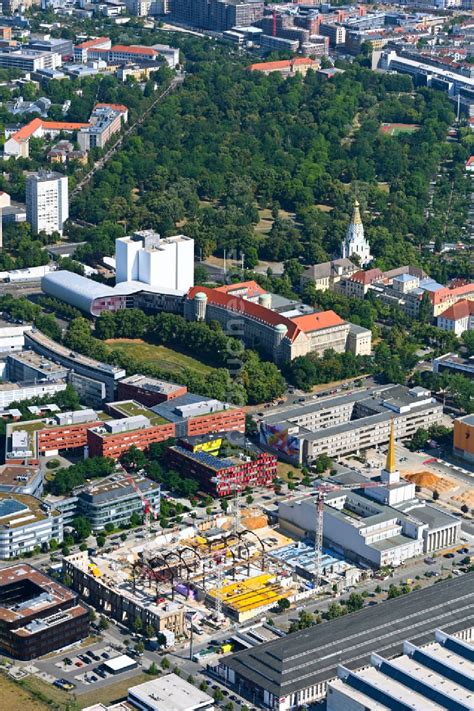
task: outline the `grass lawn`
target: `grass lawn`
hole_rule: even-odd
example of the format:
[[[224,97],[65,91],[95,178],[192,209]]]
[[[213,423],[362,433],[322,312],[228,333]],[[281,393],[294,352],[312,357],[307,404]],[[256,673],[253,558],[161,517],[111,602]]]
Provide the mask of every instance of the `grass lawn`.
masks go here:
[[[80,694],[77,700],[82,709],[98,703],[107,704],[126,698],[130,687],[149,681],[154,678],[142,672],[132,677],[128,677],[114,684],[97,688],[93,690]]]
[[[46,711],[50,708],[47,704],[37,700],[23,687],[2,673],[0,675],[0,695],[2,699],[1,707],[9,711],[39,711]]]
[[[164,370],[167,370],[178,379],[180,373],[185,369],[191,370],[201,375],[206,375],[215,369],[190,356],[184,354],[162,345],[155,345],[149,344],[140,339],[111,339],[105,342],[111,350],[119,350],[144,363],[152,363]]]
[[[286,482],[297,481],[303,478],[302,472],[291,464],[284,462],[278,462],[277,467],[277,476],[281,479]],[[293,472],[293,478],[288,478],[288,472]]]

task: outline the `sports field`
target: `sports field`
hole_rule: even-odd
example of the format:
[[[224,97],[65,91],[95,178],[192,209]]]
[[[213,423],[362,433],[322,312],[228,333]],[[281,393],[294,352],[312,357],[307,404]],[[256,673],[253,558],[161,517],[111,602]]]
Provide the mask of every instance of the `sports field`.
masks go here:
[[[201,375],[205,375],[213,371],[213,368],[188,355],[184,354],[162,345],[155,345],[147,343],[140,339],[110,339],[105,342],[112,350],[119,350],[134,358],[144,363],[150,363],[155,365],[161,369],[166,370],[178,377],[181,372],[186,369],[193,371]]]
[[[380,133],[396,137],[397,136],[404,133],[412,133],[418,130],[420,126],[416,124],[390,123],[383,123],[380,128]]]

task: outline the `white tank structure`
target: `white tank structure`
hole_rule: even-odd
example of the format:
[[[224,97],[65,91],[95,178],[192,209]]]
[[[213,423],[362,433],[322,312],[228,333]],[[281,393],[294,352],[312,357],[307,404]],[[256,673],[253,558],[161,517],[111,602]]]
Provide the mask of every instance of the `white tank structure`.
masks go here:
[[[258,303],[263,307],[271,309],[272,297],[270,293],[263,293],[265,294],[260,294],[258,298]]]
[[[208,298],[204,292],[197,292],[194,298],[194,313],[196,321],[205,321]]]
[[[274,333],[274,351],[277,351],[280,347],[283,341],[287,334],[288,330],[287,325],[279,323],[275,326]]]

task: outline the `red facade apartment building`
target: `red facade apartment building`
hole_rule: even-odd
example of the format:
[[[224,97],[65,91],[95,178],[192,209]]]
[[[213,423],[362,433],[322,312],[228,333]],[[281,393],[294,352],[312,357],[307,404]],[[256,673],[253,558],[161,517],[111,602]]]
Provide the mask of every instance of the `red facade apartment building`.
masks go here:
[[[240,455],[226,458],[221,458],[202,451],[191,451],[179,445],[168,448],[167,454],[169,465],[184,475],[198,481],[201,489],[213,496],[225,496],[232,495],[236,489],[240,491],[257,486],[271,486],[273,481],[277,474],[277,456],[265,452],[255,453],[248,455],[243,451]]]

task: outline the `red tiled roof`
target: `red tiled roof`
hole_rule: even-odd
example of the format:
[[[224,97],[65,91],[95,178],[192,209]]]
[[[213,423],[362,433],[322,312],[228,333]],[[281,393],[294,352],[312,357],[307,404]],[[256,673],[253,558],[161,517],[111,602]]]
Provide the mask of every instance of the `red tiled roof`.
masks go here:
[[[98,37],[98,38],[87,40],[77,45],[76,44],[76,48],[81,49],[85,49],[89,48],[94,47],[99,44],[101,44],[105,42],[110,41],[110,37]]]
[[[114,45],[111,49],[112,52],[126,52],[134,54],[140,54],[145,55],[154,56],[159,53],[154,48],[150,47],[130,45],[131,46],[119,45]]]
[[[17,141],[21,141],[28,140],[38,129],[42,127],[43,123],[42,119],[36,118],[21,128],[14,134],[10,137]]]
[[[268,293],[255,281],[251,280],[233,284],[216,287],[216,290],[226,294],[235,292],[241,290],[245,289],[253,295],[258,295]]]
[[[466,162],[466,166],[469,166],[474,165],[474,156],[471,156]]]
[[[466,295],[474,294],[474,282],[466,285],[452,289],[446,288],[440,289],[435,292],[428,292],[428,295],[433,305],[439,304],[453,296],[457,297],[461,297]]]
[[[465,318],[474,313],[474,301],[462,300],[457,302],[450,307],[445,311],[438,316],[438,318],[442,318],[450,320],[455,321]]]
[[[383,274],[379,268],[375,268],[366,271],[360,270],[354,273],[350,278],[350,280],[358,282],[362,284],[369,284],[378,279],[383,278]]]
[[[284,325],[288,328],[287,335],[293,342],[300,332],[300,330],[294,321],[275,312],[270,309],[237,296],[224,293],[215,289],[199,286],[195,286],[190,289],[188,293],[188,298],[193,299],[198,292],[204,293],[208,299],[208,303],[220,306],[230,311],[238,313],[266,324],[270,326]]]
[[[124,113],[128,112],[128,108],[124,105],[120,104],[108,103],[97,103],[94,108],[104,108],[108,107]]]
[[[302,332],[309,333],[318,330],[329,328],[342,325],[346,322],[338,316],[333,310],[326,311],[304,315],[292,318],[292,319]]]
[[[91,124],[85,123],[59,122],[45,121],[39,118],[35,118],[10,137],[19,142],[28,140],[32,136],[41,128],[48,130],[63,130],[68,131],[78,130],[85,127],[87,127]]]
[[[288,69],[294,66],[316,65],[319,63],[310,58],[299,57],[289,60],[284,60],[251,64],[248,68],[251,71],[277,71],[281,69]]]
[[[42,125],[45,130],[64,130],[66,131],[79,130],[82,128],[88,127],[91,125],[88,123],[62,122],[47,121],[43,121]]]

